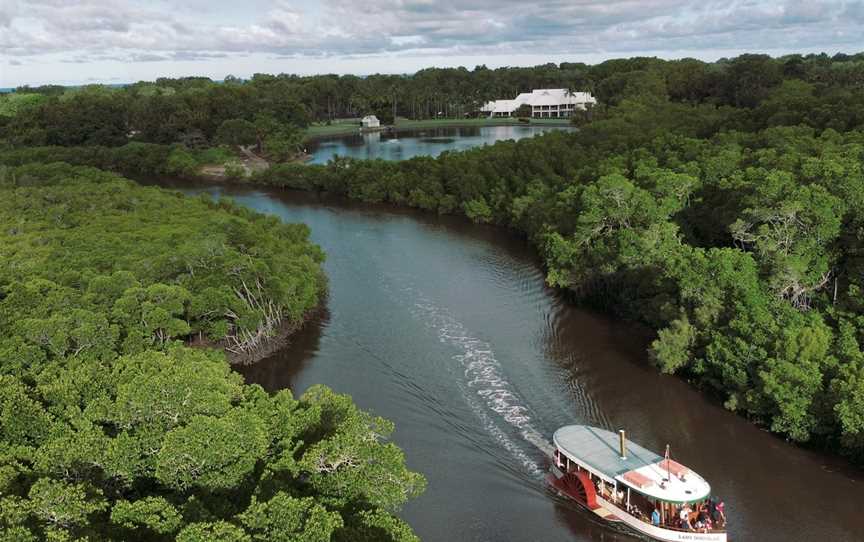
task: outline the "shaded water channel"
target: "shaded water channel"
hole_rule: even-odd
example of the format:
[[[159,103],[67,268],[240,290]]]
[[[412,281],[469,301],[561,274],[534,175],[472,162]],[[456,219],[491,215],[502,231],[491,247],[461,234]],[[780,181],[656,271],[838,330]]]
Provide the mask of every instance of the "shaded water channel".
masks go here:
[[[572,126],[540,125],[529,125],[484,126],[462,127],[445,127],[362,133],[322,138],[311,142],[307,150],[313,156],[309,163],[324,164],[336,156],[363,159],[405,160],[418,156],[436,156],[445,151],[459,151],[508,139],[518,140],[527,137],[532,137],[548,131],[557,130],[573,130]]]
[[[861,476],[840,462],[790,445],[718,406],[677,378],[660,375],[649,365],[645,351],[647,336],[643,330],[573,306],[545,286],[543,272],[532,248],[504,230],[473,225],[461,219],[345,202],[296,192],[185,186],[185,190],[225,195],[252,209],[311,226],[313,240],[326,250],[330,292],[325,313],[307,325],[284,350],[242,371],[247,379],[271,390],[290,388],[298,394],[317,382],[351,395],[359,406],[396,422],[395,442],[405,450],[409,467],[425,474],[429,482],[426,494],[407,505],[401,513],[425,541],[596,541],[633,540],[597,523],[577,507],[550,494],[542,478],[548,466],[543,454],[522,437],[529,430],[548,436],[561,424],[588,423],[610,429],[626,428],[634,440],[655,451],[671,443],[673,456],[705,476],[726,503],[731,541],[862,541]]]

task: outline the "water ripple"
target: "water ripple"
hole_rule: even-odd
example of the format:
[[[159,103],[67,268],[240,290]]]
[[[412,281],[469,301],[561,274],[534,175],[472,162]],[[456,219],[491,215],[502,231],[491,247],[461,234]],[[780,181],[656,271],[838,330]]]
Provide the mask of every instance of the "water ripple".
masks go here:
[[[501,367],[490,344],[474,336],[448,311],[438,306],[413,288],[405,288],[417,299],[412,312],[437,334],[441,342],[455,348],[457,352],[452,357],[463,369],[464,381],[459,384],[467,403],[477,416],[488,433],[505,449],[518,459],[531,475],[539,477],[543,475],[543,467],[526,451],[521,442],[513,437],[497,420],[503,420],[528,442],[533,442],[539,434],[531,425],[532,418],[529,410],[508,381],[504,378]]]

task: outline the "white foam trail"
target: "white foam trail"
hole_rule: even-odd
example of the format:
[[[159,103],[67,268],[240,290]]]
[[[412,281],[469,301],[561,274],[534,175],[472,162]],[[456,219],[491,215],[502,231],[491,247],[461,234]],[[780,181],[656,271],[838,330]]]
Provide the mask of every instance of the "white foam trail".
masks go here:
[[[415,290],[408,288],[419,300],[414,307],[417,316],[436,332],[441,342],[456,348],[458,353],[453,356],[454,360],[460,363],[466,380],[460,384],[467,402],[478,417],[486,430],[507,450],[522,463],[528,472],[536,476],[542,476],[543,468],[515,441],[496,423],[490,412],[494,412],[519,432],[524,439],[534,444],[543,440],[542,435],[531,426],[531,417],[527,408],[502,374],[502,369],[490,344],[474,336],[446,310],[438,307]]]

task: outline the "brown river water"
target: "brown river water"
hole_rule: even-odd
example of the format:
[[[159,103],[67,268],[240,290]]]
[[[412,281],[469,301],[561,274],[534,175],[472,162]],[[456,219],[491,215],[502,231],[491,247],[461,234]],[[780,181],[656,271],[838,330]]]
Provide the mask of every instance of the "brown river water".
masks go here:
[[[676,377],[662,375],[650,366],[645,350],[649,335],[638,327],[575,306],[544,285],[544,273],[532,247],[505,230],[474,225],[462,219],[351,203],[297,192],[160,184],[227,197],[256,210],[310,225],[313,240],[326,250],[330,292],[324,312],[295,336],[289,346],[255,365],[240,369],[247,379],[271,390],[290,388],[298,395],[317,382],[351,395],[359,406],[396,422],[394,441],[405,450],[408,466],[429,478],[427,492],[400,511],[424,541],[615,541],[634,539],[599,524],[576,506],[553,495],[544,483],[548,460],[524,436],[532,431],[549,437],[559,425],[586,423],[614,430],[625,428],[632,439],[657,452],[670,443],[673,456],[703,475],[726,504],[731,541],[864,541],[863,475],[840,460],[788,444],[729,411]]]

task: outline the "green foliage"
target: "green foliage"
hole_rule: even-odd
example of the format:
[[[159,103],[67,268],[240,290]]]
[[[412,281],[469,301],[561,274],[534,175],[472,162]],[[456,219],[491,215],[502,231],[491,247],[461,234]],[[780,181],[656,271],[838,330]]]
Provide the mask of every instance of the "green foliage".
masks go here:
[[[311,498],[294,498],[280,491],[266,502],[259,502],[253,497],[252,503],[241,516],[241,521],[252,536],[252,541],[269,542],[326,542],[331,540],[333,533],[344,524],[340,513],[328,511],[325,507],[318,504]]]
[[[241,528],[225,521],[220,521],[216,522],[206,522],[192,524],[183,529],[176,538],[176,542],[251,542],[251,537]]]
[[[74,165],[85,165],[134,176],[160,176],[165,175],[194,176],[202,165],[221,164],[235,156],[221,146],[198,151],[177,145],[166,145],[132,142],[118,147],[91,146],[81,147],[40,147],[0,148],[0,164],[8,166],[20,166],[33,163],[47,163],[62,162]]]
[[[716,73],[698,61],[674,63],[674,72],[665,72],[664,61],[645,59],[605,63],[594,68],[608,70],[607,106],[576,133],[552,133],[531,139],[400,162],[337,160],[325,166],[285,167],[254,174],[252,182],[336,193],[363,200],[406,205],[442,213],[460,213],[475,221],[515,228],[537,244],[547,267],[547,281],[592,304],[647,323],[658,331],[650,354],[661,371],[680,374],[724,398],[726,406],[797,441],[812,441],[864,460],[864,435],[860,344],[864,333],[841,331],[840,324],[863,329],[864,258],[864,196],[864,132],[834,130],[835,125],[848,130],[847,114],[859,117],[842,107],[816,113],[828,91],[816,81],[782,81],[775,71],[777,60],[743,56]],[[861,100],[860,91],[839,83],[853,104]],[[803,126],[781,126],[790,121]]]
[[[199,166],[194,156],[190,151],[183,147],[177,146],[169,155],[166,164],[166,173],[177,176],[193,176],[197,171]]]
[[[408,500],[422,493],[425,488],[425,480],[421,475],[409,472],[404,465],[404,457],[402,451],[392,443],[382,445],[378,440],[388,437],[393,430],[392,423],[358,410],[347,396],[339,396],[323,386],[313,386],[304,395],[301,401],[313,408],[320,409],[322,420],[326,420],[327,430],[330,437],[312,445],[306,450],[298,465],[301,470],[308,473],[308,482],[318,493],[327,497],[328,502],[344,506],[355,500],[367,502],[378,508],[389,510],[395,509]],[[341,475],[332,476],[336,471]]]
[[[15,93],[6,93],[0,94],[0,117],[14,117],[26,109],[37,106],[45,100],[45,96],[41,94],[35,93],[13,92]]]
[[[224,164],[225,178],[233,180],[238,180],[242,179],[246,177],[246,170],[240,162],[236,161],[229,161]]]
[[[474,200],[466,201],[463,205],[463,210],[466,216],[476,223],[489,223],[492,219],[492,214],[491,210],[482,195],[480,198]]]
[[[193,487],[214,491],[230,489],[242,484],[263,457],[267,450],[267,440],[262,421],[254,417],[238,412],[233,412],[219,418],[196,416],[186,426],[173,429],[166,436],[161,449],[156,458],[156,478],[166,486],[180,490]]]
[[[43,478],[35,482],[28,492],[30,512],[34,518],[47,525],[48,529],[73,530],[86,524],[89,520],[89,515],[104,510],[107,506],[99,489],[92,489],[83,484],[72,484],[65,482]]]
[[[244,119],[227,119],[219,127],[216,134],[216,139],[219,143],[227,145],[249,145],[254,144],[257,140],[257,131],[254,123]]]
[[[528,104],[523,104],[516,110],[515,115],[520,118],[530,118],[532,115],[532,107]]]
[[[306,226],[288,225],[229,204],[140,186],[99,170],[55,164],[15,167],[0,187],[0,380],[0,526],[4,540],[197,541],[330,540],[347,525],[361,525],[371,516],[395,532],[412,533],[391,514],[425,487],[423,477],[406,469],[402,452],[387,440],[393,425],[358,409],[349,398],[316,386],[297,401],[287,390],[270,396],[257,386],[246,386],[220,351],[183,346],[190,338],[218,341],[236,351],[250,338],[267,337],[283,320],[295,324],[319,302],[324,286],[321,251],[309,242]]]
[[[4,189],[0,208],[0,222],[7,226],[9,254],[16,256],[16,268],[0,269],[0,279],[9,293],[0,303],[24,345],[14,348],[39,348],[47,358],[87,354],[104,358],[112,352],[138,352],[148,348],[163,348],[175,340],[199,334],[214,341],[226,341],[236,352],[254,348],[260,338],[274,333],[283,322],[296,322],[317,305],[324,288],[321,251],[308,243],[308,229],[301,225],[286,225],[225,203],[188,199],[164,191],[141,188],[121,179],[90,170],[62,167],[27,167],[13,170],[14,186]],[[36,276],[43,282],[21,281],[22,277]],[[87,177],[100,178],[99,182],[86,182]]]
[[[692,350],[696,337],[696,330],[686,318],[674,320],[669,327],[659,330],[658,339],[652,343],[652,354],[659,368],[665,373],[673,373],[689,364],[692,358]]]
[[[299,130],[285,127],[281,127],[268,134],[264,140],[264,148],[268,157],[277,162],[283,162],[292,159],[296,156],[303,141],[303,133]]]
[[[803,322],[801,326],[785,329],[776,347],[776,357],[768,358],[759,374],[762,386],[762,392],[770,410],[771,428],[775,431],[788,434],[793,440],[804,441],[808,440],[818,424],[814,410],[814,403],[820,393],[824,391],[823,374],[836,363],[829,354],[832,338],[831,330],[816,317],[811,317],[809,322]]]
[[[394,515],[379,510],[377,511],[365,511],[351,518],[351,522],[343,529],[337,532],[334,539],[341,542],[419,542],[419,539],[405,522]]]
[[[159,535],[166,535],[177,531],[184,521],[179,511],[165,499],[161,497],[146,497],[135,502],[123,501],[118,501],[111,510],[111,521],[115,524],[131,529],[147,529]]]

